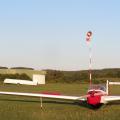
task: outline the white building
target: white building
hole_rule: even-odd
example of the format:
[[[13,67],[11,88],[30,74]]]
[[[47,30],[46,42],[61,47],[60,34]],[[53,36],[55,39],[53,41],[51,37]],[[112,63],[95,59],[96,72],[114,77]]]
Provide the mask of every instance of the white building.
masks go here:
[[[43,75],[33,74],[33,82],[39,84],[45,84],[45,75]]]
[[[12,79],[6,79],[5,78],[4,83],[15,84],[21,84],[28,85],[32,85],[45,84],[45,75],[33,74],[33,80],[32,81],[28,80],[24,80]]]

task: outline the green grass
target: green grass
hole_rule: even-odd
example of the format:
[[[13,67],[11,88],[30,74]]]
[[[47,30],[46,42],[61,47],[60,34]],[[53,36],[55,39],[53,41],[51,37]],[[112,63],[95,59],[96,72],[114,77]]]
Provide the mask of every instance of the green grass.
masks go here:
[[[52,100],[48,99],[43,99],[43,109],[40,108],[40,100],[39,98],[27,97],[14,96],[6,95],[0,95],[0,120],[109,120],[119,120],[120,114],[120,103],[114,103],[116,104],[110,103],[112,104],[107,105],[95,110],[89,108],[89,107],[81,105],[79,105],[73,102],[69,101]],[[88,86],[87,84],[63,84],[58,83],[56,84],[48,84],[40,86],[35,86],[15,85],[6,85],[0,84],[0,91],[8,91],[27,92],[44,92],[42,91],[58,92],[62,93],[66,95],[83,95],[86,93]],[[111,94],[120,94],[120,86],[116,87],[111,87],[110,90]]]

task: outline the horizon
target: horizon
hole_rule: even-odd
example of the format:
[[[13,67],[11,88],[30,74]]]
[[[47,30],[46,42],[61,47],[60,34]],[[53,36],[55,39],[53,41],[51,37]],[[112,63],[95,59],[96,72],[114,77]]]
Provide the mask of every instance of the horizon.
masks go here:
[[[26,66],[22,67],[24,66],[20,67],[21,66],[17,67],[19,66],[14,67],[10,67],[12,68],[5,66],[0,66],[0,69],[31,69],[41,71],[49,70],[62,71],[89,71],[89,69],[80,69],[76,70],[78,69],[74,70],[69,70],[55,69],[46,69],[48,68],[44,69],[37,69],[30,67],[24,67]],[[120,68],[102,68],[98,69],[92,69],[92,71],[97,70],[105,70],[110,69],[108,70],[113,69],[120,69]]]
[[[86,34],[90,29],[93,33],[91,42],[92,50],[92,69],[115,68],[120,68],[120,63],[119,65],[120,57],[119,53],[120,49],[120,43],[119,39],[120,31],[120,6],[120,1],[111,1],[105,0],[98,1],[96,0],[92,2],[88,0],[64,0],[58,1],[54,0],[48,1],[50,0],[41,1],[43,0],[25,0],[18,1],[12,0],[7,0],[3,1],[0,1],[0,38],[1,42],[0,55],[0,66],[8,66],[9,68],[19,66],[31,67],[35,69],[52,69],[67,70],[71,71],[76,70],[87,70],[89,65],[89,53],[88,48],[86,44]]]

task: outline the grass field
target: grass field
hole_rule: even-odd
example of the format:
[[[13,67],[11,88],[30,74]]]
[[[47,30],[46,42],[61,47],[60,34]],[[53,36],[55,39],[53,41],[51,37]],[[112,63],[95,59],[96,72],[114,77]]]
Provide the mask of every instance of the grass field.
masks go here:
[[[94,110],[87,106],[79,105],[73,102],[69,101],[63,101],[43,99],[43,109],[40,108],[40,100],[39,98],[25,97],[16,96],[4,95],[0,95],[0,120],[119,120],[120,114],[120,102],[112,103],[101,107],[101,108]],[[0,84],[0,91],[8,91],[27,92],[33,92],[37,93],[45,91],[56,92],[54,91],[62,93],[66,95],[83,95],[86,93],[88,86],[87,84],[62,84],[58,83],[56,84],[49,84],[41,86],[32,86],[12,85],[6,85]],[[120,86],[114,87],[114,86],[110,88],[110,94],[119,94],[120,96]]]

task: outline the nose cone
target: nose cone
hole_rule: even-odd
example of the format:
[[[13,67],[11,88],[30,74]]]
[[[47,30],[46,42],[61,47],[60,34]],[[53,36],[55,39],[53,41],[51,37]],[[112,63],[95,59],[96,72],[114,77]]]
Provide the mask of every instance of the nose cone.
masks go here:
[[[99,95],[95,96],[91,95],[88,97],[87,96],[87,100],[88,104],[94,105],[94,106],[98,104],[100,104],[101,98],[101,96]]]

